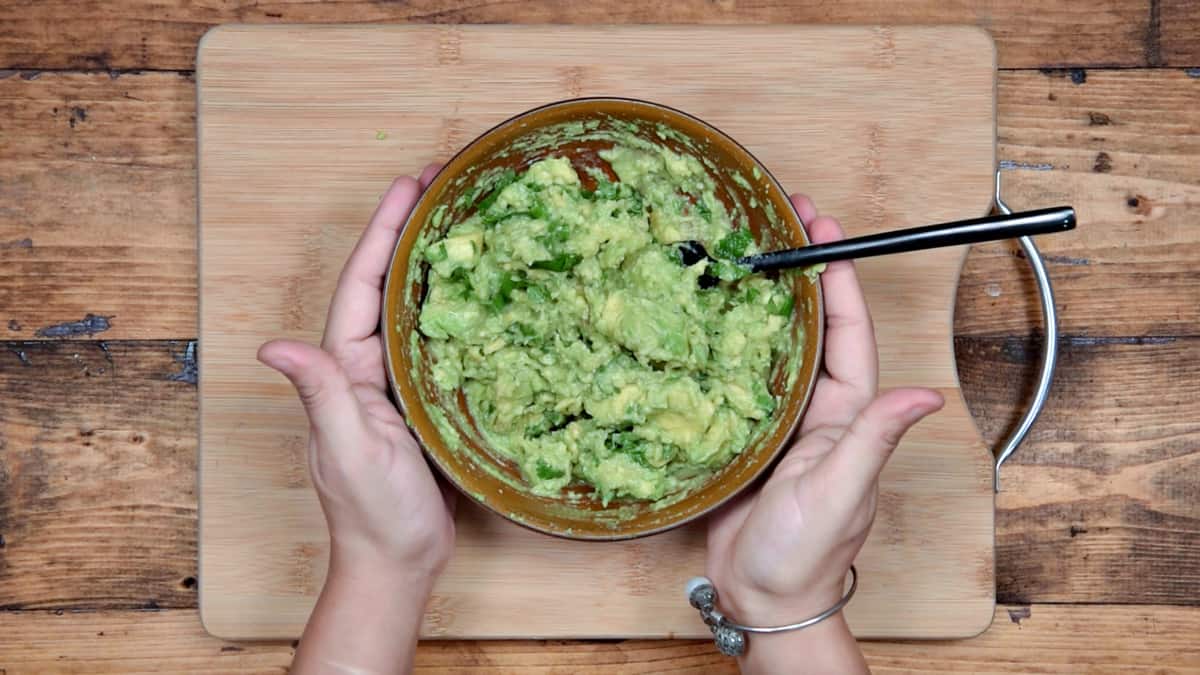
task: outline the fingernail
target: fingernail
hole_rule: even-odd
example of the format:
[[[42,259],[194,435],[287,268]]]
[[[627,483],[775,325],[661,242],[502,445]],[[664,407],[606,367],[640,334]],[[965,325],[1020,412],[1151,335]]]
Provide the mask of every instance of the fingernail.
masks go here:
[[[933,411],[932,406],[922,403],[914,405],[907,410],[904,416],[906,424],[910,426],[916,423]]]
[[[940,409],[941,404],[937,402],[924,402],[913,405],[906,413],[906,418],[909,425],[915,424],[923,418],[935,412]]]
[[[260,350],[258,357],[260,361],[269,367],[282,373],[290,372],[294,367],[294,362],[286,352],[280,353],[269,351],[264,352]]]

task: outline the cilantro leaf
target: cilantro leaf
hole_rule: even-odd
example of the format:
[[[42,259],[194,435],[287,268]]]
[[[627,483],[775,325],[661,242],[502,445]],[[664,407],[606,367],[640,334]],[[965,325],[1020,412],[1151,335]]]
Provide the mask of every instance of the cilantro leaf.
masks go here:
[[[542,480],[551,480],[563,477],[565,473],[564,471],[548,464],[543,459],[538,459],[535,466],[535,472],[538,478]]]
[[[480,213],[486,212],[495,203],[503,189],[517,180],[517,175],[514,169],[508,167],[496,179],[489,194],[483,200],[479,202],[477,209]]]
[[[490,305],[497,311],[501,310],[511,302],[512,291],[519,289],[524,289],[528,284],[522,271],[515,274],[511,272],[504,272],[501,276],[497,291],[490,299]]]
[[[574,267],[582,261],[582,257],[576,254],[568,253],[562,253],[549,260],[537,261],[531,264],[533,268],[558,272],[564,272]]]
[[[711,270],[713,275],[724,281],[736,281],[747,276],[750,272],[749,268],[730,261],[721,260],[712,265]]]
[[[781,301],[771,300],[767,306],[767,311],[772,314],[785,317],[790,316],[794,307],[795,300],[793,295],[789,294]]]
[[[747,249],[753,240],[752,235],[748,228],[740,228],[734,230],[719,241],[715,248],[715,253],[717,257],[731,260],[739,258],[744,256]]]

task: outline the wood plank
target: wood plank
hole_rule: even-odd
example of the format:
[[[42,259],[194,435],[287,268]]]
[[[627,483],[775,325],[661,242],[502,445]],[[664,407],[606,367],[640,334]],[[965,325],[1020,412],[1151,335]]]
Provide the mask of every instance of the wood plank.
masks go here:
[[[8,338],[36,338],[37,330],[80,320],[88,314],[113,317],[104,338],[173,338],[195,336],[194,82],[172,74],[123,75],[45,73],[31,81],[14,75],[0,81],[0,114],[15,130],[0,139],[0,334]],[[1200,214],[1200,109],[1200,79],[1175,70],[1095,71],[1079,86],[1067,76],[1029,72],[1001,73],[999,95],[1000,158],[1013,168],[1005,172],[1005,195],[1015,209],[1068,201],[1080,208],[1081,226],[1075,233],[1042,238],[1060,302],[1063,331],[1080,335],[1200,335],[1200,306],[1185,301],[1200,294],[1200,241],[1190,227]],[[957,299],[955,330],[958,335],[1003,335],[1029,332],[1040,320],[1028,265],[1007,245],[979,245],[968,256]],[[1101,152],[1108,157],[1109,172],[1093,171]],[[89,112],[72,128],[75,106]],[[122,292],[134,277],[138,282],[138,293]],[[135,135],[123,131],[130,120],[138,120]],[[47,195],[69,195],[72,199],[47,199]]]
[[[1113,675],[1131,673],[1200,673],[1200,647],[1194,638],[1197,633],[1200,609],[1124,606],[1002,605],[997,607],[991,629],[976,639],[954,642],[863,643],[872,672],[878,675],[893,673],[1042,673]]]
[[[186,0],[125,0],[117,4],[103,0],[43,0],[34,4],[17,0],[0,0],[0,13],[7,17],[0,29],[0,68],[139,69],[192,69],[197,40],[210,27],[224,23],[343,23],[347,22],[514,23],[886,23],[909,24],[966,23],[985,27],[996,37],[1001,67],[1199,65],[1200,37],[1194,11],[1188,9],[1188,0],[1110,0],[1064,3],[1047,0],[973,0],[951,3],[928,0],[889,4],[868,0],[830,3],[819,0],[755,0],[729,1],[687,0],[669,3],[638,3],[610,0],[582,3],[565,0],[544,0],[516,3],[493,0],[421,0],[399,3],[353,0],[331,3],[273,0],[197,3]]]
[[[1146,42],[1147,48],[1146,58],[1150,65],[1170,64],[1196,66],[1200,63],[1200,5],[1193,0],[1158,0],[1151,3],[1152,11],[1147,26]]]
[[[32,337],[38,329],[82,318],[85,314],[114,315],[110,337],[179,337],[194,333],[194,270],[186,250],[194,245],[192,171],[192,82],[163,73],[123,76],[45,74],[31,82],[14,76],[0,82],[0,107],[20,132],[4,138],[0,153],[0,183],[13,205],[0,212],[0,302],[14,337]],[[1191,263],[1200,253],[1187,228],[1197,209],[1197,175],[1188,168],[1199,160],[1200,79],[1170,70],[1093,73],[1086,84],[1034,73],[1003,73],[1000,94],[1001,158],[1018,166],[1055,167],[1052,171],[1017,169],[1006,173],[1006,192],[1016,208],[1058,201],[1077,203],[1084,223],[1076,234],[1043,239],[1064,306],[1064,330],[1087,334],[1197,334],[1198,308],[1176,301],[1195,293],[1199,273]],[[1008,247],[979,245],[969,257],[959,295],[956,328],[959,334],[1000,334],[1036,325],[1036,303],[1025,265]],[[144,271],[150,293],[119,293],[132,268]],[[149,120],[134,138],[123,138],[119,126],[132,117]],[[1091,171],[1100,152],[1120,159],[1107,174]],[[86,267],[62,265],[63,259],[100,258]],[[1114,311],[1111,303],[1127,297],[1136,311]],[[45,194],[78,194],[78,200],[46,200]]]
[[[1002,490],[997,496],[997,596],[1000,602],[1106,602],[1200,604],[1200,381],[1195,376],[1200,357],[1200,338],[1068,338],[1063,341],[1058,374],[1049,403],[1027,442],[1002,469]],[[1033,383],[1039,350],[1030,338],[957,338],[959,366],[970,407],[987,439],[997,439],[1013,425]]]
[[[999,156],[1009,169],[1003,173],[1005,200],[1016,209],[1072,203],[1078,210],[1080,226],[1074,232],[1039,238],[1056,289],[1062,331],[1075,336],[1200,335],[1200,235],[1196,229],[1200,208],[1200,77],[1169,70],[1089,71],[1085,82],[1076,85],[1068,76],[1025,72],[1000,74],[998,108]],[[1035,286],[1026,261],[1016,256],[1017,248],[1009,244],[986,244],[973,247],[963,271],[957,299],[955,326],[956,335],[1020,335],[1041,324]]]
[[[295,650],[289,643],[233,643],[213,638],[204,633],[195,609],[166,609],[162,610],[56,611],[0,611],[0,672],[6,675],[55,673],[138,674],[146,673],[245,674],[287,673]]]
[[[15,75],[0,80],[0,118],[5,128],[0,136],[0,338],[17,339],[96,333],[105,338],[187,338],[196,336],[196,260],[194,85],[191,78],[171,73],[150,73],[113,79],[105,74],[59,74],[27,79]],[[82,321],[89,314],[104,321]]]
[[[1042,511],[1052,517],[1040,524],[1030,519],[1023,520],[1021,525],[1010,528],[1007,523],[1012,522],[1003,510],[998,522],[1003,537],[1004,532],[1017,533],[1021,537],[1035,537],[1053,552],[1039,555],[1036,560],[1051,561],[1054,555],[1067,553],[1069,561],[1079,561],[1085,556],[1092,560],[1097,551],[1104,550],[1109,551],[1099,559],[1108,561],[1105,565],[1120,565],[1121,556],[1128,550],[1144,551],[1157,550],[1152,547],[1156,530],[1149,520],[1155,517],[1153,507],[1148,516],[1138,511],[1136,505],[1146,502],[1153,504],[1163,489],[1150,485],[1144,487],[1148,492],[1133,491],[1133,506],[1126,508],[1119,505],[1099,506],[1082,503],[1076,504],[1071,511],[1061,511],[1056,514]],[[1125,454],[1134,456],[1143,451],[1137,448],[1129,449],[1128,443],[1146,443],[1145,439],[1139,440],[1131,431],[1138,428],[1151,429],[1173,422],[1177,419],[1173,413],[1161,411],[1161,416],[1156,416],[1156,401],[1153,391],[1164,382],[1179,380],[1186,382],[1186,360],[1177,352],[1165,362],[1136,358],[1136,345],[1090,344],[1094,342],[1103,343],[1103,340],[1093,340],[1094,336],[1072,342],[1070,349],[1077,354],[1087,354],[1093,347],[1105,349],[1103,358],[1092,359],[1088,364],[1087,376],[1104,385],[1111,399],[1123,388],[1130,387],[1138,392],[1137,426],[1126,427],[1123,423],[1120,428],[1129,430],[1121,442],[1106,445],[1100,458],[1092,457],[1097,466],[1126,463]],[[1013,363],[1005,352],[1004,341],[1000,342],[1000,347],[970,349],[971,340],[958,342],[960,371],[963,375],[967,401],[971,404],[974,414],[980,419],[989,442],[995,440],[1006,426],[1014,421],[1019,390],[1013,389],[1014,385],[1005,383],[1006,390],[996,393],[997,382],[1016,379],[1027,385],[1032,372],[1032,364],[1028,361],[1027,348],[1018,350],[1023,360]],[[1181,313],[1194,309],[1194,305],[1184,304],[1183,299],[1196,296],[1196,291],[1182,282],[1174,294],[1176,304],[1158,305],[1144,303],[1142,307],[1123,303],[1124,291],[1114,288],[1109,289],[1110,303],[1089,315],[1117,327],[1110,329],[1117,334],[1136,334],[1140,331],[1154,333],[1167,330],[1156,326],[1172,324]],[[0,601],[5,604],[34,604],[59,598],[65,606],[95,606],[106,601],[108,591],[103,588],[95,588],[84,582],[85,578],[98,578],[106,576],[106,570],[100,569],[100,563],[88,563],[84,560],[79,569],[71,570],[62,569],[54,573],[60,576],[61,590],[50,594],[45,588],[33,594],[24,591],[24,584],[7,584],[3,587],[11,594]],[[1055,585],[1055,577],[1051,572],[1058,567],[1052,565],[1041,574],[1029,579],[1027,586],[1016,570],[1023,556],[1018,537],[1008,540],[1014,544],[1007,547],[1003,540],[998,554],[997,571],[1001,586],[1001,598],[1012,600],[1041,600],[1039,593],[1046,591],[1054,593],[1054,597],[1074,597],[1079,588],[1064,589]],[[1111,418],[1106,421],[1101,417],[1088,418],[1085,426],[1078,421],[1078,411],[1087,414],[1090,405],[1092,385],[1081,379],[1076,381],[1070,394],[1064,392],[1062,388],[1067,380],[1061,378],[1054,403],[1059,412],[1051,424],[1049,416],[1040,423],[1035,437],[1027,447],[1020,452],[1014,462],[1019,462],[1037,451],[1043,443],[1053,442],[1053,438],[1038,439],[1037,435],[1043,429],[1060,428],[1076,434],[1094,424],[1106,424],[1105,429],[1113,426]],[[164,555],[164,559],[174,561],[172,571],[154,571],[145,573],[164,580],[161,587],[155,586],[149,600],[169,604],[182,602],[173,587],[196,570],[180,562],[188,557],[187,552],[176,552]],[[15,350],[24,351],[34,364],[21,386],[32,388],[41,387],[59,387],[58,400],[65,400],[66,396],[75,394],[71,385],[53,385],[54,379],[66,371],[58,367],[58,375],[40,370],[44,360],[36,354],[36,345]],[[1141,122],[1142,130],[1134,137],[1127,138],[1129,152],[1139,152],[1138,148],[1157,142],[1154,137],[1165,135],[1178,126],[1178,120],[1165,112],[1162,128],[1147,121]],[[1109,528],[1099,532],[1107,538],[1104,543],[1085,543],[1090,540],[1094,541],[1096,532],[1089,530],[1088,536],[1069,537],[1071,526],[1080,524],[1093,509],[1104,519],[1116,524],[1115,529]],[[150,437],[179,435],[182,422],[169,416],[153,415],[147,412],[142,424]],[[1185,527],[1182,536],[1173,535],[1166,546],[1171,553],[1163,553],[1166,557],[1179,555],[1178,551],[1185,551],[1183,559],[1186,564],[1195,565],[1195,529]],[[1153,582],[1134,586],[1128,593],[1131,601],[1145,602],[1163,592],[1161,587],[1169,581],[1170,570],[1161,569],[1153,577]],[[44,74],[42,78],[49,80],[66,78],[78,83],[92,84],[95,80],[111,87],[126,86],[140,78],[159,78],[164,76],[157,74],[126,76],[113,80],[105,76],[69,76]],[[86,191],[77,195],[80,201],[78,208],[82,225],[96,222],[87,219],[103,217],[104,209],[98,207],[106,197],[98,192]],[[1096,84],[1097,76],[1091,75],[1088,86],[1076,87],[1067,80],[1049,79],[1043,86],[1052,87],[1048,92],[1044,88],[1041,94],[1043,98],[1056,91],[1060,101],[1071,92],[1087,93],[1089,84]],[[1176,81],[1179,76],[1168,71],[1127,71],[1111,75],[1136,83],[1147,77],[1153,81]],[[1142,276],[1157,274],[1155,270],[1173,252],[1161,249],[1144,264],[1137,262],[1137,256],[1132,255],[1124,263],[1137,268]],[[1116,592],[1116,584],[1107,589],[1101,587],[1098,575],[1091,573],[1079,598],[1108,598],[1110,592]],[[131,583],[120,588],[116,594],[124,605],[134,606],[145,600],[146,592]],[[1002,78],[1002,101],[1033,85],[1019,78],[1005,74]],[[27,437],[37,427],[30,416],[61,416],[63,411],[49,408],[29,411],[21,424],[31,428],[22,432]],[[161,356],[155,359],[153,367],[132,365],[133,371],[161,370],[165,372],[177,367]],[[193,403],[181,404],[168,397],[146,404],[176,410],[192,410]],[[1084,332],[1089,330],[1084,313],[1072,313],[1068,304],[1065,316],[1075,322],[1073,330]],[[1085,242],[1082,248],[1066,248],[1050,252],[1055,255],[1085,257],[1093,255]],[[1031,484],[1051,499],[1065,488],[1049,480],[1047,484],[1036,482]],[[1061,277],[1056,273],[1057,288],[1060,294],[1070,295],[1078,277]],[[133,192],[120,178],[114,178],[106,184],[113,195],[122,195]],[[11,366],[20,362],[9,344],[0,349],[0,362]],[[1093,104],[1099,105],[1103,97],[1084,100],[1071,104],[1076,115],[1085,113]],[[117,314],[112,331],[99,336],[111,335],[121,329],[120,317],[128,313],[125,305],[118,305],[106,310]],[[53,172],[46,172],[44,179],[49,187],[43,194],[65,194],[61,184],[55,184]],[[1152,98],[1157,90],[1155,84],[1137,84],[1138,100]],[[1015,323],[1007,328],[1002,325],[998,328],[989,327],[981,329],[986,332],[1010,330],[1014,332],[1024,332],[1033,320],[1028,323]],[[1091,172],[1074,174],[1084,187],[1090,181],[1107,180],[1104,175]],[[83,481],[74,484],[81,494],[98,494],[102,488]],[[1173,432],[1157,442],[1166,447],[1195,441],[1181,440]],[[1015,206],[1034,206],[1038,200],[1023,198],[1021,192],[1009,198]],[[1047,181],[1055,181],[1058,171],[1044,172],[1029,171],[1030,179],[1042,180],[1044,174]],[[1001,122],[1007,133],[1016,133],[1022,128],[1034,128],[1032,118],[1022,126]],[[1168,249],[1189,247],[1184,226],[1179,224],[1180,238]],[[53,317],[79,319],[84,308],[71,308],[75,315],[54,310]],[[1094,443],[1099,436],[1083,437],[1076,435],[1074,443],[1085,448]],[[152,330],[142,326],[138,328],[139,333],[173,334],[175,329],[162,329],[161,325]],[[980,311],[977,305],[969,305],[970,309],[964,309],[963,299],[960,293],[958,317],[970,316],[964,313]],[[171,323],[171,306],[167,305],[160,315],[146,321],[158,320]],[[1171,330],[1180,333],[1195,332],[1190,319]],[[11,288],[17,289],[21,283],[35,283],[31,276],[10,279]],[[135,139],[127,139],[127,143],[155,142],[153,134],[148,130],[146,135]],[[1121,579],[1136,579],[1138,575],[1136,568],[1125,566]],[[1009,488],[1001,497],[1002,503],[1015,488],[1010,482],[1016,478],[1012,471],[1005,473],[1014,477],[1006,480]],[[190,84],[175,89],[175,97],[190,96]],[[86,236],[87,227],[79,226],[72,232],[73,237]],[[10,453],[29,449],[18,443],[9,443]],[[47,133],[50,126],[32,127],[29,133]],[[36,563],[30,561],[22,568],[30,575],[36,568]],[[48,297],[48,304],[62,302],[66,295]],[[194,300],[179,305],[194,314]],[[991,370],[995,367],[1005,374],[1004,380],[995,378]],[[1089,292],[1086,286],[1079,289],[1077,293],[1080,299],[1086,298]],[[141,200],[158,200],[152,192],[140,195]],[[1042,82],[1040,74],[1027,74],[1033,83]],[[970,270],[970,261],[963,282],[969,281],[975,273]],[[143,548],[151,543],[149,536],[136,542]],[[14,420],[12,412],[0,411],[4,420]],[[0,314],[0,333],[4,330],[3,325],[10,317]],[[77,411],[72,414],[80,418],[90,413],[77,407]],[[1168,213],[1176,209],[1190,208],[1180,200]],[[26,208],[32,201],[16,201],[17,208]],[[4,258],[6,265],[0,265],[0,278],[12,258]],[[1109,362],[1110,355],[1118,349],[1122,354],[1113,361]],[[1144,345],[1148,349],[1168,349],[1165,345]],[[127,294],[122,294],[117,298],[124,302],[134,300]],[[187,192],[190,200],[191,189],[176,186],[171,189]],[[1186,597],[1175,597],[1169,602],[1190,602]],[[144,86],[146,93],[155,90],[158,85],[152,84]],[[1144,379],[1133,382],[1134,373],[1144,373]],[[1103,107],[1096,111],[1110,114],[1114,110]],[[128,196],[128,204],[136,206],[138,200]],[[143,228],[141,236],[152,236],[153,232]],[[8,164],[0,161],[0,172],[6,171]],[[11,560],[14,552],[7,550],[5,560]],[[0,257],[6,256],[12,249],[0,250]],[[29,335],[32,331],[24,328],[19,335]],[[174,151],[162,150],[162,156],[172,155]],[[9,304],[7,298],[0,306],[7,310]],[[86,470],[80,469],[74,473],[86,476]],[[1115,253],[1122,247],[1114,245],[1110,252]],[[86,457],[74,455],[76,461],[84,461]],[[1138,225],[1131,220],[1125,227],[1134,227]],[[1188,138],[1184,135],[1180,145],[1185,146]],[[1024,471],[1025,469],[1013,465],[1013,471]],[[195,527],[193,522],[186,525],[188,531]],[[60,451],[52,445],[51,455]],[[13,137],[5,136],[4,143],[10,142]],[[170,203],[170,199],[162,198],[162,204]],[[5,525],[0,531],[3,534],[10,525]],[[1093,281],[1103,281],[1100,277],[1093,276]],[[15,432],[5,431],[10,439]],[[14,522],[15,515],[9,517],[8,523]],[[1190,344],[1187,340],[1173,344]],[[1059,492],[1047,493],[1048,488]],[[135,565],[149,565],[144,561]],[[1013,346],[1007,351],[1012,352],[1017,346]],[[0,82],[0,88],[9,82]],[[46,325],[30,322],[39,327]],[[1135,105],[1137,101],[1130,101],[1129,105]],[[979,345],[985,345],[987,341],[980,341]],[[1006,291],[1002,298],[1011,295]],[[1162,179],[1166,184],[1172,179]],[[93,523],[104,522],[98,518]],[[1000,112],[1005,113],[1004,103]],[[6,207],[14,202],[6,201]],[[1003,312],[997,310],[997,318]],[[86,356],[89,351],[79,352]],[[1163,283],[1160,278],[1154,283]],[[184,395],[195,397],[190,392]],[[76,452],[68,449],[61,452]],[[1015,171],[1005,174],[1023,173]],[[1169,153],[1162,154],[1169,159]],[[15,460],[8,459],[9,465]],[[1158,354],[1168,353],[1159,350]],[[21,140],[25,144],[31,141]],[[85,292],[85,288],[76,292]]]
[[[0,342],[0,507],[0,606],[77,608],[196,606],[195,493],[195,389],[189,384],[187,343],[107,343],[108,358],[96,342]],[[1004,468],[1004,489],[998,497],[996,574],[1001,602],[1108,602],[1196,604],[1200,585],[1200,395],[1196,378],[1187,376],[1200,361],[1200,338],[1167,338],[1147,340],[1065,340],[1062,367],[1048,409],[1027,443]],[[1012,423],[1032,380],[1036,353],[1030,340],[961,338],[956,341],[965,395],[987,441],[993,444]]]
[[[197,561],[195,469],[196,405],[194,342],[131,343],[127,342],[0,342],[0,525],[0,608],[146,607],[195,606]]]
[[[1200,648],[1193,638],[1200,632],[1200,611],[1195,608],[1101,605],[1097,606],[1017,605],[997,607],[991,629],[977,638],[952,642],[869,642],[861,643],[874,674],[922,673],[1190,673],[1200,673]],[[12,675],[31,673],[284,673],[295,651],[290,643],[233,643],[204,635],[194,610],[155,611],[43,612],[0,612],[0,671]],[[598,675],[609,673],[737,673],[732,661],[718,654],[708,641],[657,641],[575,642],[542,641],[492,642],[443,641],[425,642],[418,647],[415,672],[430,675],[458,673],[545,675],[563,673]]]

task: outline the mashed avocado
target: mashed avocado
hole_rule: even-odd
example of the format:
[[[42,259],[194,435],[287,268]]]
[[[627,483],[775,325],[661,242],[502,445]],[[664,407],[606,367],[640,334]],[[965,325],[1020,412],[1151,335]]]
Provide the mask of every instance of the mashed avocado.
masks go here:
[[[418,327],[426,339],[435,385],[446,390],[462,389],[473,418],[490,446],[518,464],[534,493],[552,496],[571,483],[592,484],[605,504],[614,497],[657,500],[705,477],[743,450],[768,421],[778,402],[768,387],[774,361],[787,346],[793,301],[788,283],[749,275],[727,261],[757,251],[749,231],[735,221],[715,192],[713,180],[698,159],[656,144],[618,144],[599,153],[613,172],[590,168],[578,172],[568,159],[551,155],[522,171],[493,172],[464,195],[467,214],[448,228],[444,237],[425,242],[421,253],[429,268],[426,294]],[[717,258],[721,285],[703,290],[697,282],[707,263],[683,267],[673,243],[697,239]],[[436,228],[446,213],[442,206],[432,217]]]

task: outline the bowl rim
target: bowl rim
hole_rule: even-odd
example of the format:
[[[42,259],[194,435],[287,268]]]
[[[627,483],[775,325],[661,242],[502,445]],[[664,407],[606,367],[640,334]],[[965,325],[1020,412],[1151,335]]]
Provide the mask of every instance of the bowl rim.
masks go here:
[[[477,498],[466,489],[430,449],[420,430],[409,422],[409,408],[396,377],[396,365],[393,361],[390,319],[394,315],[387,301],[396,270],[408,265],[398,266],[396,260],[405,234],[432,191],[425,188],[405,218],[393,247],[381,292],[380,326],[385,372],[393,402],[398,408],[406,426],[420,447],[422,455],[453,488],[479,506],[511,523],[542,534],[573,541],[610,542],[642,538],[679,528],[709,515],[738,498],[772,471],[791,444],[810,405],[816,385],[824,366],[825,315],[823,285],[819,280],[814,282],[817,312],[814,365],[796,414],[787,424],[787,431],[781,441],[761,467],[726,495],[704,508],[676,520],[654,527],[632,532],[617,531],[610,535],[582,535],[540,527],[521,518],[514,518],[485,499]],[[807,229],[788,193],[767,166],[740,142],[714,125],[692,114],[671,106],[635,97],[609,96],[588,96],[555,100],[511,115],[480,133],[445,161],[430,181],[429,187],[433,186],[453,163],[493,133],[525,118],[549,109],[597,103],[621,103],[650,108],[686,118],[726,140],[748,157],[779,192],[787,205],[785,217],[797,225],[806,245],[812,245]]]

